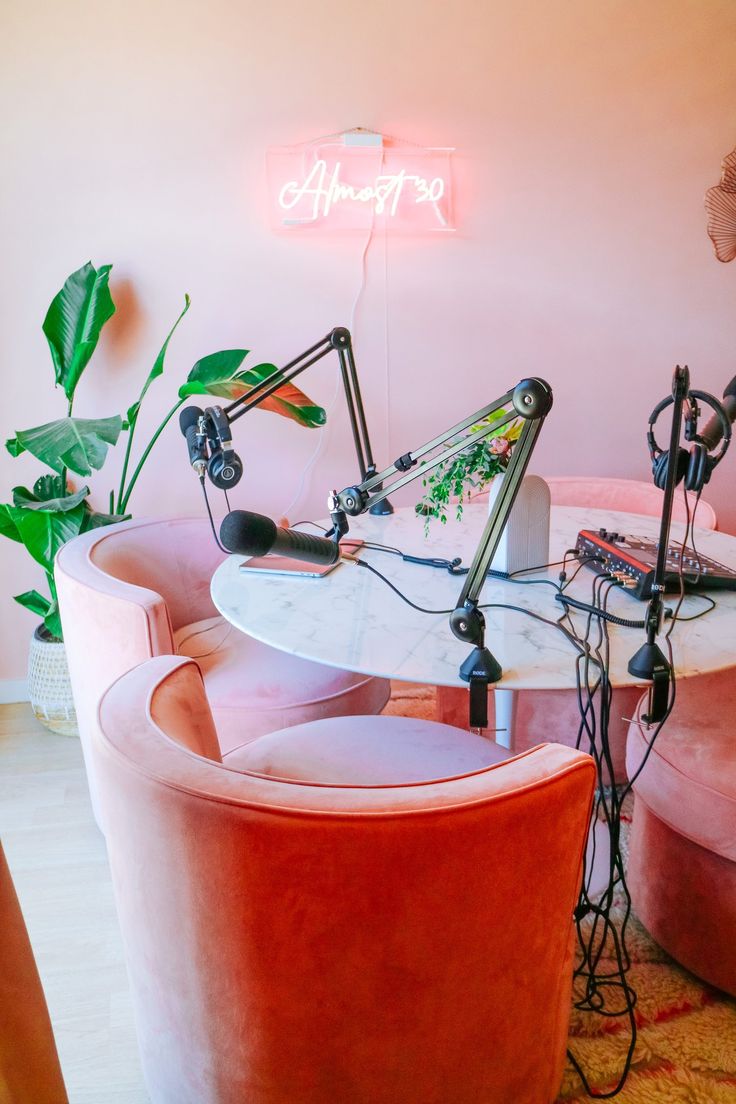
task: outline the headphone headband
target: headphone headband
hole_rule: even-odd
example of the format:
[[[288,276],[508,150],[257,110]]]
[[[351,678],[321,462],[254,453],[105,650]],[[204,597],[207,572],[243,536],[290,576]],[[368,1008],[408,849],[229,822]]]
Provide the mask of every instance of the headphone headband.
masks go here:
[[[713,471],[723,458],[730,444],[732,431],[729,418],[721,402],[709,393],[691,389],[688,394],[690,409],[685,418],[686,424],[693,421],[697,413],[696,401],[700,401],[712,409],[720,424],[720,448],[713,454],[699,434],[686,434],[686,438],[694,442],[689,453],[683,448],[679,448],[676,460],[677,466],[676,483],[684,477],[686,489],[700,492],[709,480]],[[652,463],[655,484],[663,490],[666,483],[669,452],[659,447],[654,434],[654,427],[661,413],[674,402],[674,396],[670,395],[660,402],[651,413],[648,425],[647,442]]]

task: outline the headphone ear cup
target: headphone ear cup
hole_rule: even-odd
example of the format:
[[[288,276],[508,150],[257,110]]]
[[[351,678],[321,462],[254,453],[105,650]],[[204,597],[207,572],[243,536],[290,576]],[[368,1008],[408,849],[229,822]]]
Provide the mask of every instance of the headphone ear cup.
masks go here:
[[[700,492],[709,480],[712,468],[711,459],[704,445],[697,443],[692,446],[689,456],[685,480],[685,486],[688,491]]]
[[[653,479],[656,486],[660,489],[664,490],[666,485],[668,469],[669,452],[663,452],[653,460]],[[688,451],[683,448],[679,448],[677,458],[677,467],[675,483],[678,484],[683,478],[688,470],[688,466],[690,459]]]
[[[243,473],[242,461],[234,452],[228,451],[227,458],[221,449],[216,449],[211,455],[207,469],[210,480],[216,488],[223,490],[229,490],[238,483]]]

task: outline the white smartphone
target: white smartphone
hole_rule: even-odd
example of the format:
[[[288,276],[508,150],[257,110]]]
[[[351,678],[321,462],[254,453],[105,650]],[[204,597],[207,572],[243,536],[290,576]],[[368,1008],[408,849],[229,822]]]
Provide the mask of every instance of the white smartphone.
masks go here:
[[[254,557],[239,564],[239,571],[283,575],[296,575],[312,578],[322,578],[339,566],[341,561],[337,560],[334,564],[310,564],[284,556],[276,555],[270,555],[259,557]],[[352,555],[365,543],[361,539],[348,539],[340,542],[340,547],[343,552]]]

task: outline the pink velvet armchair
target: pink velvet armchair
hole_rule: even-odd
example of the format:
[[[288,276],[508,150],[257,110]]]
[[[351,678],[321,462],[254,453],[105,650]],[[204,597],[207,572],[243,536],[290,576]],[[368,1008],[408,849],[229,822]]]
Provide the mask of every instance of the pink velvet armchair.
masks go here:
[[[649,932],[677,961],[712,984],[736,996],[736,742],[734,735],[736,708],[736,674],[731,670],[678,682],[674,711],[649,751],[651,731],[638,721],[647,701],[643,698],[630,728],[627,745],[627,764],[635,795],[628,874],[633,906]]]
[[[266,735],[221,757],[197,665],[187,660],[160,656],[127,673],[104,696],[92,746],[145,1076],[152,1104],[492,1104],[550,1104],[557,1094],[563,1069],[570,1004],[573,942],[572,913],[577,898],[594,778],[591,758],[558,745],[544,745],[507,762],[497,762],[504,751],[471,734],[431,722],[392,717],[325,719]]]
[[[94,779],[89,759],[89,740],[101,694],[123,673],[150,657],[178,652],[197,656],[203,673],[221,747],[227,750],[272,730],[327,716],[379,713],[391,695],[389,682],[336,669],[294,657],[265,645],[229,626],[217,613],[209,593],[211,575],[225,556],[216,546],[205,519],[132,520],[86,533],[67,543],[57,555],[55,574],[74,699],[92,799],[96,807]]]
[[[661,514],[663,494],[653,483],[619,478],[599,478],[583,476],[545,477],[550,493],[552,505],[583,507],[626,512],[657,517]],[[544,730],[550,739],[558,740],[568,746],[575,746],[580,720],[576,692],[567,690],[522,691],[518,696],[513,747],[518,751],[535,745],[538,731]],[[609,725],[609,737],[615,781],[622,782],[626,779],[626,742],[629,720],[633,715],[641,695],[641,687],[620,688],[615,692],[614,706]],[[437,719],[446,723],[466,725],[467,695],[463,689],[437,688]],[[717,529],[717,519],[713,506],[701,499],[696,517],[699,528]],[[687,516],[682,492],[678,491],[673,506],[674,520],[684,522]],[[493,726],[493,696],[491,692],[489,703],[489,725]],[[689,494],[690,510],[694,507],[695,495]],[[486,492],[473,499],[478,502],[488,497]]]

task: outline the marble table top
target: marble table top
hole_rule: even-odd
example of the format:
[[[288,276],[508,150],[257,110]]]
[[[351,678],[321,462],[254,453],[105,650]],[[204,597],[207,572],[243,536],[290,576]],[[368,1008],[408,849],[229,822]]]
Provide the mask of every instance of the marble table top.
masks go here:
[[[223,616],[240,629],[269,645],[328,665],[388,678],[446,686],[463,685],[457,671],[471,649],[452,635],[447,615],[430,615],[413,610],[370,572],[344,562],[322,579],[245,573],[238,570],[245,557],[231,554],[215,572],[210,586],[214,603]],[[486,609],[486,644],[505,672],[498,686],[511,689],[563,689],[575,687],[575,650],[560,632],[517,611]],[[423,520],[407,507],[390,516],[351,518],[350,535],[394,546],[421,556],[461,557],[468,567],[487,516],[485,504],[467,506],[462,522],[432,523],[426,540]],[[736,666],[736,591],[716,591],[717,608],[700,619],[676,624],[672,637],[676,671],[679,678]],[[408,563],[380,551],[362,549],[360,554],[420,606],[444,611],[454,609],[464,579],[440,570]],[[658,520],[637,515],[567,507],[552,507],[549,560],[560,560],[565,549],[574,546],[578,530],[605,527],[629,535],[658,536]],[[561,611],[552,588],[487,579],[480,603],[512,603],[556,621]],[[611,626],[611,683],[632,686],[638,681],[627,673],[627,663],[644,639],[644,630]],[[698,551],[736,569],[736,536],[696,529]],[[616,589],[610,595],[609,610],[625,618],[642,619],[647,605]],[[583,567],[568,593],[589,602],[594,573]],[[703,600],[695,595],[686,597],[681,613],[686,616],[703,608]],[[527,577],[557,579],[558,566]],[[685,526],[674,523],[671,538],[680,540]],[[573,613],[576,624],[582,629],[587,616]]]

